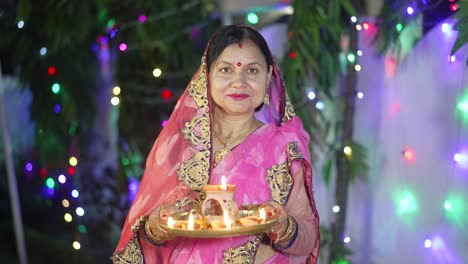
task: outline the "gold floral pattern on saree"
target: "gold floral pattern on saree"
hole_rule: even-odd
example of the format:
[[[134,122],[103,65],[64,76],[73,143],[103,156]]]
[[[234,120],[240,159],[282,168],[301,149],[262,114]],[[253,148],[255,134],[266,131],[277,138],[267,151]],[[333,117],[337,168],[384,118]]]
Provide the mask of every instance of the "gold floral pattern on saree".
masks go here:
[[[207,91],[206,62],[206,57],[202,56],[202,65],[197,75],[192,81],[189,88],[189,95],[194,101],[197,108],[196,113],[192,119],[186,123],[182,131],[186,140],[189,140],[197,151],[195,155],[185,162],[183,162],[177,171],[178,179],[188,185],[193,190],[198,190],[208,183],[209,178],[211,138],[209,111],[209,105]]]
[[[148,217],[143,216],[138,218],[132,226],[131,229],[134,234],[132,238],[126,246],[123,251],[120,252],[111,257],[114,264],[144,264],[144,258],[141,247],[138,240],[138,231],[145,223]]]
[[[285,111],[284,115],[282,119],[282,123],[284,123],[291,119],[296,115],[291,100],[290,100],[288,95],[286,93],[286,100]]]
[[[289,166],[290,164],[291,166],[291,162],[297,159],[303,159],[303,156],[299,150],[298,143],[294,141],[295,142],[289,142],[287,151],[288,155]]]
[[[290,173],[290,167],[293,160],[303,157],[299,150],[297,142],[289,142],[287,149],[287,161],[280,164],[274,164],[271,168],[267,169],[267,178],[271,194],[273,200],[283,205],[286,203],[292,188],[293,183],[293,179]]]
[[[258,248],[263,237],[262,233],[261,235],[256,235],[253,240],[249,240],[244,244],[238,247],[234,248],[230,248],[224,252],[223,257],[223,264],[253,264],[255,259],[255,255]]]
[[[289,194],[292,188],[293,180],[291,175],[289,171],[289,162],[285,161],[284,163],[278,164],[273,165],[271,168],[267,169],[267,178],[273,201],[277,202],[283,205],[285,204],[289,196]]]

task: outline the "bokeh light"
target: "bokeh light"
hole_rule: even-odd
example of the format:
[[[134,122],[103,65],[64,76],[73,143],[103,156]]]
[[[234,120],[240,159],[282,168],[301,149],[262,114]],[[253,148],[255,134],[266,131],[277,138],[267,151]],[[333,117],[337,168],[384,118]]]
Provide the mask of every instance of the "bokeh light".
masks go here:
[[[77,241],[74,241],[72,246],[74,246],[72,247],[76,250],[79,250],[81,248],[81,244]]]
[[[54,179],[50,178],[49,177],[46,181],[46,186],[49,188],[53,188],[55,187],[55,183]]]
[[[123,43],[122,42],[119,46],[119,50],[122,51],[122,52],[127,50],[127,44]]]
[[[70,213],[66,213],[64,216],[64,220],[69,223],[70,222],[74,219],[73,218],[71,214]]]
[[[156,77],[156,78],[161,76],[162,72],[160,68],[155,68],[153,71],[153,76]]]
[[[69,163],[72,167],[73,166],[77,166],[78,161],[77,158],[72,156],[71,158],[70,156]]]
[[[425,247],[426,248],[430,248],[432,245],[432,241],[429,239],[425,239],[424,243]]]
[[[23,28],[25,23],[24,22],[23,20],[19,20],[17,24],[17,26],[20,30],[21,29]]]
[[[418,207],[416,199],[413,193],[407,191],[400,194],[398,206],[398,213],[401,214],[405,214],[412,213],[416,212]]]
[[[115,86],[113,89],[113,94],[116,96],[120,94],[121,92],[121,88],[119,86]]]
[[[58,83],[54,83],[52,86],[52,88],[51,88],[53,93],[56,94],[60,92],[60,85]]]
[[[39,52],[41,53],[39,54],[43,56],[46,55],[47,51],[47,48],[46,47],[42,47]]]
[[[338,205],[334,205],[336,206],[333,206],[332,210],[334,213],[338,213],[340,211],[340,207]]]
[[[352,148],[348,146],[345,146],[343,150],[344,154],[348,156],[348,157],[351,156],[352,156]]]
[[[78,216],[83,216],[84,214],[84,209],[81,207],[77,207],[75,211]]]
[[[259,19],[256,13],[252,12],[251,12],[247,14],[247,21],[251,24],[257,24],[259,21]]]
[[[115,106],[116,106],[120,103],[120,99],[119,98],[114,96],[114,97],[111,98],[111,104]]]
[[[325,105],[322,101],[318,101],[315,106],[318,110],[324,110],[325,106]]]
[[[75,188],[74,191],[73,189],[71,193],[72,197],[77,198],[79,197],[79,193]]]
[[[78,227],[78,231],[83,234],[87,233],[87,228],[82,224],[81,223]]]
[[[33,166],[32,163],[28,162],[25,167],[28,172],[31,172],[33,170]]]

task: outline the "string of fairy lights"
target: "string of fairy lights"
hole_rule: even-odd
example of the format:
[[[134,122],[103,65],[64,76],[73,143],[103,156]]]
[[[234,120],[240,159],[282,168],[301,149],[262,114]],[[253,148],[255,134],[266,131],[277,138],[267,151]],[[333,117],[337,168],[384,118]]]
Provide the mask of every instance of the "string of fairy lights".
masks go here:
[[[63,217],[65,222],[70,223],[76,222],[78,234],[86,235],[87,227],[80,223],[79,218],[85,215],[86,209],[80,206],[79,190],[74,187],[72,178],[78,165],[78,157],[70,156],[69,165],[64,172],[50,172],[38,165],[34,165],[30,161],[25,164],[26,175],[32,176],[35,166],[39,167],[39,174],[44,181],[47,195],[53,196],[58,188],[70,190],[60,202],[65,210]],[[109,38],[113,38],[123,29],[128,30],[139,25],[172,16],[189,7],[198,4],[203,1],[192,1],[178,9],[170,10],[156,16],[147,16],[141,13],[136,20],[119,26],[111,19],[108,24],[107,35],[97,37],[97,45],[108,43]],[[152,43],[153,48],[162,44],[160,43],[173,41],[183,34],[192,34],[211,23],[210,21],[187,27],[169,38]],[[398,210],[400,214],[410,213],[414,210],[416,201],[413,195],[405,195],[398,202]],[[363,50],[356,50],[345,53],[346,62],[353,65],[356,72],[362,71],[362,67],[359,63],[359,59],[363,54]],[[354,16],[350,18],[357,31],[371,31],[375,30],[375,25],[369,21],[362,21]],[[453,161],[460,167],[468,168],[468,150],[461,150],[453,154]],[[459,98],[455,107],[468,121],[468,92],[463,97]],[[317,96],[316,92],[310,89],[306,93],[306,97],[320,110],[325,110],[325,103]],[[121,102],[120,98],[125,87],[117,85],[112,88],[112,96],[110,103],[117,108]],[[443,203],[443,209],[447,214],[456,211],[459,204],[447,198]],[[411,162],[415,159],[416,153],[412,148],[408,147],[402,150],[402,156],[406,161]],[[120,52],[127,52],[139,48],[138,43],[132,44],[122,42],[117,45]],[[147,75],[157,78],[163,78],[165,73],[161,66],[155,66]],[[245,21],[253,26],[259,22],[259,16],[254,12],[247,12]],[[163,89],[160,95],[163,102],[169,102],[173,96],[171,89]],[[413,16],[424,10],[415,6],[409,6],[404,10],[408,16]],[[60,94],[63,88],[57,81],[51,85],[51,91],[53,95]],[[444,23],[439,27],[445,34],[452,31],[451,24]],[[57,72],[56,67],[52,65],[48,67],[47,74],[51,77],[55,76]],[[458,11],[459,7],[455,0],[448,0],[450,4],[450,9],[454,12]],[[72,247],[77,250],[81,249],[80,239],[72,240]],[[62,107],[60,103],[56,103],[51,111],[56,114],[60,113]],[[345,146],[343,152],[350,157],[354,154],[351,146]],[[425,248],[431,248],[434,242],[428,237],[424,242]],[[400,33],[404,28],[404,23],[395,23],[395,29]],[[46,45],[39,50],[40,56],[46,56],[48,51]],[[16,27],[20,30],[26,26],[24,20],[19,20]],[[337,215],[340,211],[340,205],[334,205],[331,211]],[[363,92],[358,91],[356,97],[359,101],[365,97]],[[343,243],[351,243],[351,236],[344,236]],[[129,189],[136,191],[135,182],[130,182]],[[453,63],[458,59],[454,56],[448,56],[448,60]],[[289,52],[289,59],[296,59],[296,53]],[[392,111],[398,111],[400,107],[396,106]],[[161,125],[165,126],[168,120],[164,120]],[[97,46],[93,46],[93,50],[97,50]]]
[[[440,203],[441,209],[447,219],[455,220],[451,223],[456,223],[458,219],[463,218],[463,201],[458,197],[449,196],[445,200]],[[410,192],[405,192],[395,200],[398,215],[405,215],[415,213],[418,206],[416,196]],[[468,86],[457,100],[457,104],[453,106],[462,117],[461,120],[468,122]],[[364,31],[364,33],[372,34],[375,29],[375,25],[369,21],[364,21],[354,16],[349,19],[354,24],[357,31]],[[462,169],[468,169],[468,149],[461,149],[453,154],[453,160],[455,165]],[[350,51],[345,55],[347,62],[353,65],[356,72],[362,71],[362,67],[359,63],[359,59],[363,54],[362,50]],[[427,236],[422,243],[426,249],[440,250],[443,241],[440,236]],[[401,153],[402,157],[407,163],[411,163],[415,161],[416,154],[414,149],[408,146],[403,149]],[[452,24],[448,22],[444,22],[439,25],[439,29],[445,34],[452,34]],[[415,16],[417,11],[422,12],[425,8],[418,8],[414,6],[409,6],[404,10],[408,16]],[[352,157],[353,151],[351,146],[345,146],[343,150],[344,154],[350,158]],[[450,10],[453,12],[459,11],[459,7],[456,1],[450,0]],[[400,111],[400,103],[394,102],[390,110],[391,114]],[[395,23],[395,28],[399,33],[406,27],[402,22]],[[307,96],[311,101],[317,98],[315,91],[307,91]],[[448,61],[455,64],[458,61],[456,56],[447,54]],[[332,212],[336,214],[340,213],[340,205],[337,204],[332,207]],[[351,238],[348,234],[343,237],[343,241],[346,245],[351,242]],[[356,95],[358,100],[363,99],[364,95],[360,90]],[[348,263],[344,259],[340,264]],[[317,105],[315,106],[319,109],[324,109]],[[290,54],[291,59],[296,56]]]
[[[72,248],[76,250],[80,250],[82,246],[83,237],[87,232],[87,228],[82,222],[80,218],[84,216],[86,211],[80,204],[80,190],[74,186],[73,176],[75,175],[75,169],[78,165],[78,158],[72,155],[68,160],[69,166],[61,171],[59,170],[49,171],[44,167],[34,164],[30,161],[24,165],[26,178],[30,178],[38,171],[40,176],[44,182],[44,195],[52,197],[61,195],[61,205],[64,210],[63,219],[66,223],[76,225],[76,231],[71,244]],[[110,19],[107,24],[106,34],[101,35],[97,37],[97,43],[90,48],[96,53],[101,45],[106,45],[110,38],[114,38],[122,30],[127,30],[132,28],[141,24],[152,22],[179,14],[203,2],[199,0],[194,0],[184,4],[181,7],[167,10],[154,16],[139,15],[137,20],[129,23],[123,23],[118,26],[114,19]],[[166,39],[152,43],[152,47],[157,47],[163,43],[173,41],[185,34],[194,34],[202,28],[208,26],[211,21],[193,25]],[[120,98],[122,90],[119,86],[114,86],[112,90],[112,96],[109,104],[117,107],[121,102]],[[142,48],[137,44],[128,44],[121,42],[118,46],[119,52],[126,52]],[[64,87],[58,81],[51,84],[50,89],[53,96],[60,95],[63,91]],[[128,187],[130,196],[134,198],[139,185],[134,178],[130,178],[130,182]],[[173,96],[171,89],[163,89],[160,95],[164,103],[170,102]],[[59,70],[54,65],[50,65],[47,69],[47,75],[53,79]],[[151,73],[154,78],[161,78],[164,74],[161,68],[155,67]],[[62,112],[62,106],[59,102],[53,105],[52,112],[58,115]],[[46,45],[39,49],[39,55],[45,58],[48,54],[48,50]],[[20,32],[26,25],[25,20],[19,19],[17,23],[17,27]],[[122,165],[129,167],[130,163],[130,158],[121,156]],[[142,172],[133,168],[127,168],[133,173],[140,173]],[[168,120],[164,120],[161,126],[165,126]]]

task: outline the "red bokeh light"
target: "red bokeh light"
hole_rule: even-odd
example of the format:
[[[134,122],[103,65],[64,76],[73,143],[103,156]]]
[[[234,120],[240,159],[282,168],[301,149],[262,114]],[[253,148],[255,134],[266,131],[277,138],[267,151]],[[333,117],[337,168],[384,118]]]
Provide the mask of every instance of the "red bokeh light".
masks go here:
[[[294,52],[290,52],[289,55],[291,59],[295,59],[296,57],[296,53]]]
[[[48,74],[50,75],[54,75],[56,72],[56,68],[54,66],[50,66],[48,69]]]
[[[41,168],[39,174],[40,172],[40,176],[43,178],[47,177],[48,172],[47,171],[45,168]]]
[[[165,99],[170,99],[172,95],[171,91],[168,89],[166,89],[162,91],[162,97]]]
[[[364,24],[363,22],[363,28],[366,30],[368,30],[370,26],[369,23],[365,22]]]
[[[70,176],[75,174],[75,169],[72,167],[68,167],[67,171]]]
[[[458,5],[454,3],[455,4],[450,4],[450,9],[454,12],[458,10],[459,8],[459,6]]]

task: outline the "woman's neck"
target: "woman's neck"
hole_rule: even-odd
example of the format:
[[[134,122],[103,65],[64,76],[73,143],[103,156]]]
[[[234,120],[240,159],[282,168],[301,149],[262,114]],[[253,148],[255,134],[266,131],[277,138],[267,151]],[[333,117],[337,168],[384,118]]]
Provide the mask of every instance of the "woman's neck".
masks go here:
[[[216,133],[218,137],[221,137],[225,143],[227,143],[240,137],[245,137],[259,127],[262,124],[253,115],[249,116],[228,116],[222,113],[215,113],[214,116],[213,125],[214,133]]]

